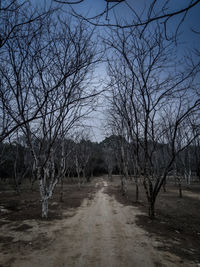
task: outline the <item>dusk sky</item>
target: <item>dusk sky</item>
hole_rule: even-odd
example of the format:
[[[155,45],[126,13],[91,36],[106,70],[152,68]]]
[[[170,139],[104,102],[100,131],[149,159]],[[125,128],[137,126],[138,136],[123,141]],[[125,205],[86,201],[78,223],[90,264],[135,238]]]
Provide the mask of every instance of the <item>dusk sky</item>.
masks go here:
[[[190,10],[187,15],[180,29],[180,40],[185,43],[183,47],[190,47],[192,46],[199,47],[200,42],[200,38],[190,30],[193,29],[200,32],[200,2],[199,5]],[[101,22],[107,23],[108,22],[112,23],[114,16],[114,12],[120,20],[126,19],[128,22],[132,22],[133,14],[129,7],[134,8],[139,15],[144,9],[147,1],[143,0],[127,0],[117,5],[113,10],[108,12],[108,17],[109,21],[106,20],[106,14],[102,16]],[[86,0],[81,3],[73,6],[76,12],[86,17],[91,17],[96,15],[104,11],[106,7],[106,0]],[[183,0],[174,0],[169,2],[174,4],[170,10],[171,11],[175,11],[187,5],[189,1]],[[168,25],[168,30],[174,29],[175,26],[181,17],[182,16],[176,16],[176,18],[170,19]],[[109,7],[115,6],[115,3],[109,3]],[[164,1],[158,1],[161,3]]]
[[[189,11],[181,26],[179,30],[179,35],[177,47],[177,52],[180,57],[184,57],[187,53],[192,51],[195,48],[200,48],[200,34],[196,34],[191,30],[200,31],[200,3],[197,6]],[[132,8],[140,15],[148,1],[142,0],[126,0],[118,5],[100,18],[99,24],[113,23],[114,15],[123,23],[124,18],[128,23],[132,21],[133,17],[133,12],[129,9]],[[84,124],[91,127],[91,138],[95,141],[101,141],[105,137],[106,133],[103,126],[105,121],[106,100],[100,97],[100,105],[98,111],[94,112],[88,120],[84,122]],[[86,0],[81,3],[76,5],[72,5],[73,9],[79,14],[87,18],[89,18],[98,15],[106,9],[106,0]],[[176,0],[172,1],[168,1],[171,5],[169,11],[175,11],[187,5],[189,1],[183,0]],[[169,35],[172,29],[174,31],[182,16],[177,16],[171,19],[170,19],[167,25],[167,31]],[[101,65],[96,69],[95,76],[96,76],[102,79],[106,79],[106,64]],[[63,10],[71,12],[69,5],[64,5],[58,4]],[[98,27],[98,28],[103,36],[106,27]],[[50,0],[46,0],[47,5],[53,2]],[[109,7],[111,7],[117,3],[109,3]],[[41,1],[37,0],[37,5],[41,5]],[[163,4],[162,0],[158,2]],[[71,0],[72,3],[76,0]],[[106,18],[107,15],[108,21]],[[145,15],[145,11],[143,14]],[[158,7],[159,10],[159,4]]]
[[[198,7],[194,8],[189,12],[182,25],[179,30],[180,36],[178,40],[179,43],[177,49],[177,53],[179,53],[181,57],[183,56],[194,48],[200,48],[200,35],[193,33],[191,29],[193,29],[197,31],[200,30],[200,3]],[[131,22],[133,14],[128,6],[126,2],[132,7],[140,14],[144,7],[145,1],[138,0],[134,1],[130,0],[121,3],[111,11],[108,12],[108,19],[111,24],[114,16],[114,12],[119,19],[125,19]],[[105,0],[95,0],[97,1],[90,0],[86,0],[79,5],[73,7],[77,13],[81,14],[84,16],[89,17],[100,13],[105,10],[106,4]],[[106,107],[101,106],[99,112],[95,113],[93,121],[90,118],[89,122],[92,126],[92,132],[94,140],[100,141],[106,134],[105,130],[103,126],[105,119],[105,111]],[[170,33],[171,30],[174,30],[175,26],[179,22],[180,16],[171,19],[168,24],[168,32]],[[173,1],[173,6],[171,10],[177,10],[183,6],[185,6],[184,3],[188,3],[188,1],[178,0]],[[107,23],[106,19],[106,15],[103,15],[101,22]],[[101,75],[102,70],[100,69],[96,71]],[[114,3],[109,3],[110,8],[113,4]],[[103,32],[104,28],[103,30],[100,26],[100,30]]]

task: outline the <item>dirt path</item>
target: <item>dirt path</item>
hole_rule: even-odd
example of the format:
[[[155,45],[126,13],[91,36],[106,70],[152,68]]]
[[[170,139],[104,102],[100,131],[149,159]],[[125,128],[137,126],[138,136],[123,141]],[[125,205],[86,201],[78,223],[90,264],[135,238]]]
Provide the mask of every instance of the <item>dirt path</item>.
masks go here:
[[[169,266],[196,266],[191,264],[181,262],[179,258],[167,252],[158,251],[156,247],[163,244],[157,242],[135,224],[135,218],[137,214],[141,213],[136,207],[124,206],[120,204],[113,198],[103,192],[107,184],[102,181],[104,187],[99,190],[93,200],[85,200],[83,204],[78,210],[75,216],[57,222],[53,230],[55,234],[54,238],[49,247],[40,251],[33,251],[29,254],[23,256],[19,256],[11,266],[14,267],[69,267],[73,266],[80,267],[122,267]]]

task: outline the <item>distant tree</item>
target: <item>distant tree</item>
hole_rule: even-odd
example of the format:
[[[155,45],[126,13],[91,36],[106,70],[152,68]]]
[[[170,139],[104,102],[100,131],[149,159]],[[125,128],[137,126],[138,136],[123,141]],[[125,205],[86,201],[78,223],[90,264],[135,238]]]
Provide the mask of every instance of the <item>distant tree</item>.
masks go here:
[[[112,133],[116,135],[118,137],[115,139],[116,143],[114,143],[118,146],[117,150],[115,146],[115,157],[118,163],[121,182],[121,189],[122,195],[126,195],[127,189],[127,181],[129,176],[128,163],[129,159],[128,150],[128,142],[127,129],[125,126],[125,119],[121,116],[120,116],[118,108],[119,108],[118,103],[116,107],[115,105],[116,103],[113,97],[111,101],[114,100],[115,104],[111,103],[110,107],[109,118],[109,126],[111,129]],[[116,109],[114,108],[117,107]]]
[[[117,140],[114,135],[110,135],[112,136],[105,138],[105,140],[103,140],[102,145],[103,152],[104,158],[107,168],[108,173],[108,177],[112,182],[112,175],[115,168],[117,164],[116,159],[116,155],[117,151],[116,150],[118,149],[118,145]]]
[[[67,175],[69,176],[73,164],[72,163],[72,158],[73,152],[75,148],[74,142],[71,139],[67,138],[66,134],[63,127],[62,126],[61,134],[57,137],[54,145],[56,149],[55,150],[55,167],[57,174],[56,173],[57,178],[60,183],[60,202],[63,202],[64,188],[64,181]]]

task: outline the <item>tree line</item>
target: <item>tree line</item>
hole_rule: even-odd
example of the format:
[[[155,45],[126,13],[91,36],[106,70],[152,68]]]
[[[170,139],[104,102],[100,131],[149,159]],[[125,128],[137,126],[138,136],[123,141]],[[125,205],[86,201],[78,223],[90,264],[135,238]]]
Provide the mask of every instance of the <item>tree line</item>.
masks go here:
[[[92,181],[93,178],[104,175],[109,181],[113,182],[113,175],[118,175],[121,179],[121,193],[126,196],[126,181],[131,181],[135,184],[136,192],[136,201],[139,201],[139,186],[143,181],[145,173],[137,168],[137,162],[133,155],[133,151],[137,141],[129,142],[121,135],[111,135],[99,143],[90,141],[88,137],[79,134],[75,139],[65,139],[64,142],[56,141],[53,146],[54,154],[52,159],[54,170],[51,170],[57,178],[60,185],[60,202],[63,198],[63,187],[64,183],[74,183],[81,189],[81,185]],[[25,139],[21,137],[17,140],[11,143],[1,143],[1,151],[0,174],[1,184],[9,184],[19,195],[24,184],[32,189],[34,185],[38,183],[37,172],[33,157],[26,143]],[[166,183],[169,176],[173,177],[170,181],[179,185],[179,191],[183,182],[189,186],[193,178],[197,183],[200,179],[200,141],[199,139],[179,154],[174,163],[177,169],[171,168],[169,171],[168,176],[163,184],[163,189],[165,190]],[[164,161],[167,160],[164,156],[169,151],[169,144],[161,144],[157,144],[158,149],[155,153],[158,160],[156,167],[158,173],[162,173],[163,169]],[[39,153],[40,147],[40,143],[36,140],[34,141],[36,149]],[[46,182],[51,182],[50,177]],[[148,146],[153,146],[150,142]],[[162,161],[158,161],[162,158]]]

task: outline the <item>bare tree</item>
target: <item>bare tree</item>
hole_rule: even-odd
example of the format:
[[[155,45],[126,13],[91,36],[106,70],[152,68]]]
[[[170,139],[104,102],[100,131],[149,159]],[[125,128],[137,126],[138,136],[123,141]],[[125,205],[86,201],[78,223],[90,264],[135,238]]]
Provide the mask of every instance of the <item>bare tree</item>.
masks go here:
[[[115,162],[115,151],[111,145],[107,144],[108,145],[104,145],[104,153],[105,161],[107,166],[108,174],[108,178],[111,182],[112,180],[112,175]]]
[[[60,198],[60,202],[63,202],[64,190],[64,180],[65,180],[67,173],[68,175],[72,164],[71,160],[74,148],[74,143],[69,139],[68,132],[65,132],[65,129],[63,125],[61,127],[61,131],[57,138],[56,137],[56,141],[54,145],[56,147],[55,163],[56,168],[57,172],[57,178],[59,182],[60,180]]]
[[[20,33],[22,28],[26,25],[34,23],[42,20],[56,9],[49,7],[47,11],[47,7],[40,5],[40,9],[34,8],[30,0],[24,0],[23,2],[16,0],[10,0],[4,1],[0,0],[0,5],[1,25],[0,28],[1,32],[0,37],[0,54],[2,53],[2,49],[5,44],[10,40],[15,39],[17,36],[20,37]]]
[[[63,139],[66,135],[81,118],[90,111],[94,98],[98,93],[88,86],[91,76],[92,69],[97,61],[97,55],[92,38],[93,31],[89,32],[81,21],[77,21],[72,25],[64,21],[58,20],[56,24],[53,20],[49,20],[44,26],[42,31],[33,35],[29,34],[23,38],[16,38],[15,40],[9,41],[5,45],[9,51],[5,53],[5,61],[1,68],[1,73],[4,80],[1,96],[8,115],[21,130],[26,137],[28,147],[30,148],[34,161],[35,172],[39,181],[42,201],[42,216],[47,218],[48,212],[48,200],[52,195],[54,189],[61,176],[65,175],[65,154],[63,145],[60,172],[56,173],[55,163],[56,148],[57,150],[56,141],[59,137]],[[32,25],[28,24],[27,32]]]
[[[87,172],[87,168],[90,160],[92,156],[92,144],[90,140],[89,139],[89,131],[88,133],[85,129],[81,130],[81,128],[77,133],[76,131],[75,142],[75,160],[76,170],[78,181],[79,190],[81,185],[81,184],[89,181],[90,179],[89,175]],[[87,175],[87,179],[86,177]]]
[[[111,128],[112,134],[117,135],[118,137],[117,142],[118,148],[119,146],[118,152],[116,149],[115,151],[116,158],[118,158],[118,162],[120,175],[121,183],[121,189],[122,195],[126,195],[127,189],[127,181],[129,176],[128,167],[128,150],[127,129],[125,126],[125,120],[121,115],[118,104],[115,103],[117,102],[115,97],[113,97],[113,100],[115,104],[110,108],[109,115],[109,127]],[[116,155],[117,153],[120,155]],[[108,150],[107,153],[109,152]]]
[[[91,143],[88,137],[89,136],[83,136],[79,144],[80,150],[81,162],[82,170],[83,182],[88,182],[90,179],[89,174],[87,172],[87,168],[92,155],[92,148]]]
[[[26,159],[30,159],[29,154],[29,150],[28,152],[27,147],[23,146],[23,144],[24,143],[20,142],[20,138],[17,134],[17,139],[12,143],[14,150],[13,152],[14,156],[14,167],[13,165],[14,173],[13,172],[14,183],[15,189],[18,194],[20,194],[20,187],[26,177],[29,172],[30,174],[30,166],[26,160]]]
[[[154,209],[156,198],[177,155],[195,139],[199,133],[190,137],[191,129],[191,125],[187,123],[191,115],[198,113],[199,109],[200,101],[196,93],[191,89],[194,85],[194,72],[196,75],[196,68],[191,71],[176,71],[170,58],[173,54],[169,43],[166,43],[158,27],[153,34],[147,31],[141,35],[141,30],[137,29],[121,30],[118,29],[111,31],[110,38],[104,41],[108,46],[114,50],[113,55],[108,60],[111,93],[112,95],[112,107],[118,115],[119,119],[124,121],[123,127],[134,145],[133,154],[134,152],[135,163],[139,173],[143,176],[143,182],[149,206],[149,215],[152,219],[156,213]],[[157,165],[159,152],[166,143],[170,152],[165,160],[161,159],[159,165]],[[179,149],[177,145],[179,138],[179,130],[185,136],[186,134],[188,138],[181,139],[181,143]],[[171,136],[169,141],[167,137]]]
[[[185,172],[185,168],[186,168],[185,164],[191,164],[188,158],[186,163],[183,158],[185,153],[191,149],[191,145],[198,136],[199,138],[200,130],[199,126],[193,130],[194,126],[192,121],[198,121],[199,113],[199,100],[194,100],[191,102],[189,94],[186,98],[184,93],[180,95],[176,99],[176,103],[171,104],[169,109],[166,108],[163,123],[165,124],[164,128],[166,129],[163,135],[164,139],[168,143],[168,147],[165,151],[170,165],[168,168],[173,168],[175,176],[178,181],[179,191],[179,196],[182,197],[182,187],[181,189],[182,182]],[[173,161],[169,159],[173,159]],[[187,102],[190,101],[190,103]]]
[[[39,18],[31,23],[23,23],[18,27],[14,27],[11,34],[9,35],[0,51],[1,58],[0,69],[0,118],[1,122],[0,135],[0,142],[1,142],[11,135],[26,122],[30,122],[38,117],[38,113],[43,106],[48,96],[49,91],[54,89],[50,88],[45,92],[45,96],[41,102],[36,105],[32,96],[36,93],[36,81],[44,66],[36,66],[35,61],[42,53],[44,56],[44,51],[49,40],[45,36],[47,28],[46,26],[51,16],[47,16],[44,18]],[[16,19],[25,20],[25,14],[20,12],[17,7]],[[12,1],[15,5],[17,1]]]

